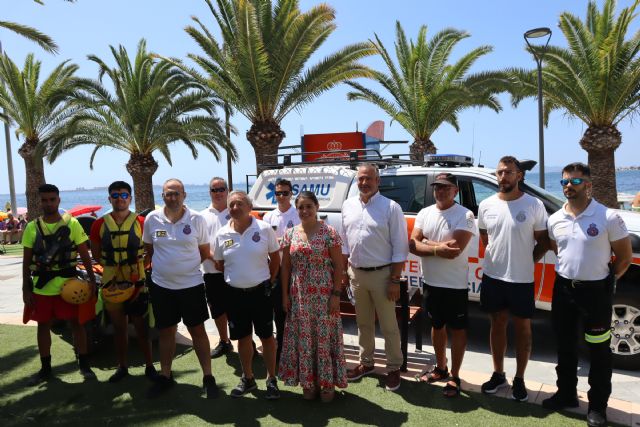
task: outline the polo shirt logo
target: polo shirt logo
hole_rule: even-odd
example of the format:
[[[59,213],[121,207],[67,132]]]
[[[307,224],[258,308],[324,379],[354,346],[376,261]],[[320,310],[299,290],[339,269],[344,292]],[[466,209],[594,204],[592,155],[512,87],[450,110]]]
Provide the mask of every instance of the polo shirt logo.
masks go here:
[[[229,220],[231,218],[230,214],[227,214],[225,217],[226,220]]]
[[[227,248],[231,247],[233,244],[233,240],[231,239],[224,241],[224,247]]]
[[[588,228],[587,230],[587,234],[592,237],[594,237],[598,235],[599,233],[599,231],[595,223],[591,223]]]
[[[517,214],[516,219],[517,221],[522,223],[523,222],[526,220],[526,215],[524,211],[521,211]]]
[[[292,220],[289,220],[287,224],[287,228],[292,228],[294,225]]]
[[[253,235],[252,238],[253,241],[257,243],[258,242],[262,239],[261,238],[259,232],[256,231]]]
[[[191,234],[191,228],[189,224],[188,224],[184,226],[183,231],[184,234],[187,235]]]
[[[155,233],[156,238],[165,237],[167,237],[167,231],[163,230],[157,230]]]

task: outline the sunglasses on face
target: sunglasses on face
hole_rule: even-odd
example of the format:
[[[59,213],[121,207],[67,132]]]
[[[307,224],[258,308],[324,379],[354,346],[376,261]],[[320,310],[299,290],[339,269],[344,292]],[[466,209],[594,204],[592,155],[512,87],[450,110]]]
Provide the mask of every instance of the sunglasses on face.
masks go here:
[[[124,200],[127,200],[130,196],[130,194],[125,192],[120,192],[122,193],[113,192],[115,193],[111,193],[110,196],[112,199],[116,199],[121,198]]]
[[[285,197],[290,195],[290,191],[276,191],[275,194],[277,196],[285,196]]]
[[[227,189],[223,187],[219,187],[221,188],[210,188],[210,192],[215,193],[221,193],[227,191]]]
[[[581,184],[587,180],[583,178],[572,178],[570,179],[561,179],[560,182],[563,187],[567,186],[570,183],[574,186],[580,185]]]

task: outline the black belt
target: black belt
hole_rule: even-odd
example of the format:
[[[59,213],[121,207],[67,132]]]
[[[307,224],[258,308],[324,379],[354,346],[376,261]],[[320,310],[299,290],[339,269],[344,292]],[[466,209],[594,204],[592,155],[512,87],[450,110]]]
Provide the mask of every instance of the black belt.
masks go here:
[[[597,286],[606,285],[611,282],[611,277],[609,276],[603,279],[597,280],[579,280],[569,279],[562,276],[558,275],[558,277],[561,281],[565,282],[567,286],[576,287],[582,287]]]
[[[234,287],[230,285],[229,286],[231,289],[243,292],[252,292],[257,290],[263,287],[263,284],[261,283],[257,285],[251,287],[245,288]]]
[[[392,264],[387,264],[385,265],[373,267],[353,267],[359,270],[366,271],[376,271],[381,270],[385,268],[390,266]]]

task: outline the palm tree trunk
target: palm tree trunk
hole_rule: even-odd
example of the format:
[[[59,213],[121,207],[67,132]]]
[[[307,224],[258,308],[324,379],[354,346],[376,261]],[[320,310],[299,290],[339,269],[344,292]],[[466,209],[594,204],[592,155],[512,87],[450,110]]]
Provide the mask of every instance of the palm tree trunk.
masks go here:
[[[149,209],[155,209],[155,204],[153,190],[152,178],[158,167],[158,163],[156,162],[151,154],[143,154],[135,153],[130,156],[130,160],[126,163],[126,168],[133,180],[133,187],[136,212],[140,212]]]
[[[286,135],[284,131],[280,128],[279,123],[272,122],[261,122],[253,123],[250,129],[246,134],[246,137],[254,149],[256,156],[256,165],[257,175],[266,169],[265,165],[274,164],[278,163],[278,159],[277,155],[279,146]]]
[[[437,150],[433,142],[429,138],[425,141],[417,140],[416,138],[410,147],[410,155],[411,161],[415,163],[420,165],[424,163],[424,154],[436,154]]]
[[[25,193],[29,218],[34,219],[43,214],[42,213],[38,188],[45,183],[44,166],[43,157],[36,155],[36,148],[38,144],[38,140],[27,140],[18,151],[19,155],[23,158],[25,163],[26,189]],[[17,211],[17,207],[12,207]]]
[[[612,208],[618,208],[614,152],[618,148],[622,141],[621,134],[615,126],[608,126],[604,127],[594,126],[590,126],[585,132],[580,142],[581,147],[588,153],[588,163],[590,167],[593,184],[593,196],[596,200],[605,205]]]

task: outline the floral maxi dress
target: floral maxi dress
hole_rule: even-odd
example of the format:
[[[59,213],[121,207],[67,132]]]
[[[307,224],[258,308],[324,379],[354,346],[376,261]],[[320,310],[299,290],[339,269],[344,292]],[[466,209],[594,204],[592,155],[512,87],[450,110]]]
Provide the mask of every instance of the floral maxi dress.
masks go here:
[[[288,230],[284,237],[283,246],[289,246],[291,261],[291,280],[289,288],[291,307],[286,319],[282,351],[279,368],[279,373],[283,382],[291,387],[300,384],[303,388],[314,388],[316,384],[322,388],[338,387],[343,388],[347,387],[346,368],[343,347],[343,332],[340,314],[330,315],[328,311],[330,298],[333,287],[333,268],[328,248],[342,245],[340,237],[333,227],[321,223],[318,230],[309,241],[302,240],[297,227]]]

